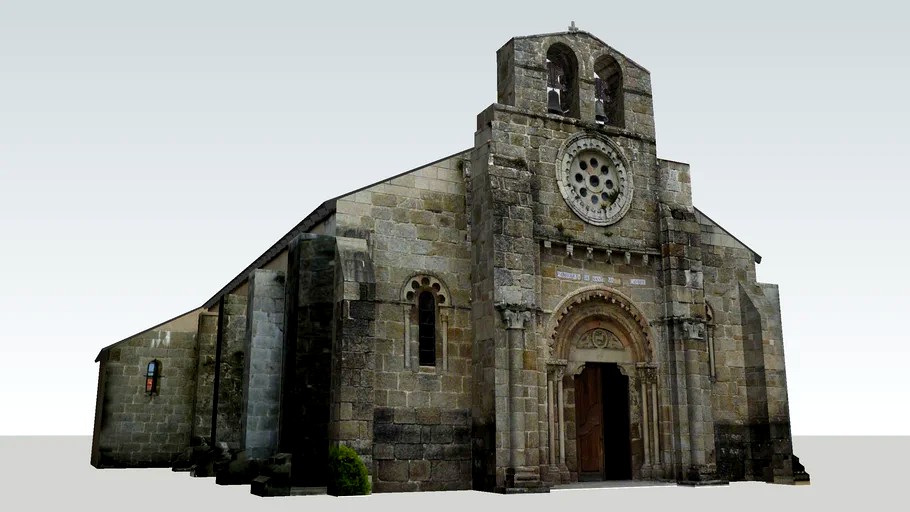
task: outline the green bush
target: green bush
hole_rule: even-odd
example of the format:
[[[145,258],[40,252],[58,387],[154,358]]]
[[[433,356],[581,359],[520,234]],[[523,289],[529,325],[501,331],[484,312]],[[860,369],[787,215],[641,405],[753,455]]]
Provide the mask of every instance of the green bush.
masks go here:
[[[355,451],[347,446],[342,445],[330,447],[329,452],[327,493],[336,496],[361,495],[370,494],[371,488],[366,467]]]

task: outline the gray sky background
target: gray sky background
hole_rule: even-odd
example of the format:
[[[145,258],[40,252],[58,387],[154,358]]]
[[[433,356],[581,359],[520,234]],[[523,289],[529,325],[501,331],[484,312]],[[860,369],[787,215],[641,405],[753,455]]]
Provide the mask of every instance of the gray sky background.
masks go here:
[[[739,2],[411,2],[171,1],[82,1],[0,0],[0,270],[4,276],[0,290],[0,434],[91,434],[97,381],[96,353],[102,347],[200,305],[323,200],[472,146],[476,114],[495,101],[495,50],[514,36],[565,30],[571,20],[651,71],[659,156],[692,164],[694,204],[763,256],[758,280],[780,284],[793,434],[910,434],[907,327],[910,281],[903,259],[908,252],[907,124],[910,83],[910,39],[905,30],[908,11],[894,2]]]

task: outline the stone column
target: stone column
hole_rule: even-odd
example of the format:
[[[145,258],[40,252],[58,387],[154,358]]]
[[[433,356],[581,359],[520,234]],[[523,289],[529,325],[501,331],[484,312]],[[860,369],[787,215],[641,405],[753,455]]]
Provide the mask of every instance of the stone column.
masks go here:
[[[524,325],[530,313],[505,309],[502,313],[506,328],[509,356],[509,411],[510,467],[515,468],[525,466],[525,448],[523,436],[525,430],[524,425],[524,412],[520,392],[521,371],[523,367],[523,345]]]
[[[660,453],[659,434],[659,421],[657,396],[658,397],[656,380],[651,384],[652,422],[653,427],[652,431],[653,441],[652,449],[654,456],[653,466],[657,467],[662,465]]]
[[[559,430],[559,458],[560,470],[567,472],[568,470],[566,462],[566,429],[564,412],[565,410],[565,396],[563,382],[565,374],[565,366],[555,368],[555,377],[557,384],[557,399]]]
[[[404,330],[404,362],[403,364],[405,369],[409,369],[411,366],[411,325],[410,318],[411,304],[403,305],[403,314],[402,323]]]
[[[704,373],[701,363],[701,357],[704,352],[704,324],[696,319],[690,319],[682,322],[683,340],[685,355],[685,376],[686,392],[688,400],[687,409],[689,423],[690,449],[690,463],[695,466],[702,466],[706,464],[706,456],[704,435],[705,431],[704,426],[705,419],[703,408],[709,404],[704,403],[707,397],[703,390],[701,379]]]
[[[642,404],[642,417],[644,429],[643,436],[645,451],[645,458],[644,465],[648,466],[652,479],[660,474],[660,459],[658,411],[657,394],[657,366],[653,363],[638,363],[638,374],[641,382]]]
[[[556,411],[554,400],[555,397],[554,384],[552,377],[547,379],[548,397],[548,417],[549,435],[548,456],[550,466],[556,466],[556,417],[555,419]]]
[[[565,361],[556,361],[547,364],[548,418],[549,440],[549,457],[550,473],[556,475],[566,470],[565,461],[565,441],[564,408],[562,378],[565,373]]]
[[[639,370],[642,421],[643,433],[642,437],[643,441],[644,452],[642,472],[650,476],[651,457],[650,434],[650,422],[648,389],[649,385],[646,380],[645,372]]]
[[[679,341],[684,353],[686,404],[685,412],[680,412],[687,415],[689,427],[689,466],[685,479],[699,482],[714,481],[716,477],[716,465],[713,455],[714,447],[709,375],[707,367],[707,355],[705,347],[705,326],[703,320],[696,318],[678,320],[677,325],[680,332]]]
[[[448,313],[444,311],[440,311],[441,333],[442,355],[442,371],[448,371],[448,344],[447,340],[448,324]]]
[[[507,488],[514,488],[526,489],[540,487],[540,473],[538,457],[530,452],[538,448],[528,446],[528,441],[538,436],[536,429],[536,400],[527,399],[536,397],[536,374],[532,382],[525,382],[524,375],[525,369],[525,323],[531,319],[530,311],[506,308],[501,310],[505,326],[508,347],[509,403],[509,466],[507,470]]]

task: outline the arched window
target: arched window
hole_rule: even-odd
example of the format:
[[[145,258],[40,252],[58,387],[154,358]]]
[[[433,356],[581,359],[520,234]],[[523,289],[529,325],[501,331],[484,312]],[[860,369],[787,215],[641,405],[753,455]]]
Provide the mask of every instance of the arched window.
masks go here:
[[[426,291],[420,293],[418,301],[419,349],[419,365],[424,366],[435,366],[436,362],[436,300],[433,293]]]
[[[436,277],[428,274],[417,274],[407,280],[401,291],[405,329],[403,353],[405,368],[431,367],[441,365],[442,372],[447,370],[447,334],[449,314],[451,307],[451,295],[445,284]]]
[[[149,396],[158,394],[161,362],[156,359],[149,362],[146,368],[146,378],[145,391]]]
[[[563,43],[556,43],[550,47],[547,53],[547,71],[548,75],[547,88],[548,112],[569,117],[580,118],[580,113],[578,86],[578,61],[573,51]]]
[[[624,127],[623,87],[622,70],[618,62],[611,55],[604,55],[595,62],[595,121],[599,124],[620,127]]]

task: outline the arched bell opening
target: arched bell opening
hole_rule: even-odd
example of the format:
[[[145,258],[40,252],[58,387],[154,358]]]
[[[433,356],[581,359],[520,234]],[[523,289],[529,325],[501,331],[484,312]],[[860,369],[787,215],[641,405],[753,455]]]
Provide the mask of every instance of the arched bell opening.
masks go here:
[[[580,118],[580,112],[578,72],[579,67],[577,57],[570,47],[562,43],[555,43],[548,49],[546,57],[547,75],[547,98],[548,102],[547,109],[549,113],[576,118]]]
[[[594,78],[595,86],[595,122],[600,125],[614,126],[621,128],[625,128],[624,109],[624,99],[622,69],[616,59],[609,55],[604,55],[595,62],[594,70],[595,74]]]

